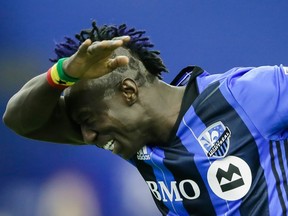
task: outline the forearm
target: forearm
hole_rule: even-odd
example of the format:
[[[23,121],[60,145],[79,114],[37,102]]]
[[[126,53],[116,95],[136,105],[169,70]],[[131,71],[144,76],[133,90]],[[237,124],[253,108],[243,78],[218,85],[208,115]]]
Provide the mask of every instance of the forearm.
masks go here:
[[[117,68],[128,64],[129,60],[128,56],[117,56],[112,58],[113,51],[120,47],[130,40],[130,37],[123,36],[113,40],[106,40],[98,43],[94,43],[89,39],[82,43],[77,52],[65,60],[61,59],[53,66],[49,69],[47,79],[45,73],[34,78],[24,85],[22,89],[11,98],[7,105],[3,118],[4,123],[10,128],[20,135],[30,138],[39,140],[64,143],[70,143],[83,144],[83,139],[80,126],[70,119],[66,111],[66,106],[63,97],[61,97],[62,89],[69,87],[79,80],[84,79],[95,79],[105,75]]]
[[[24,85],[20,91],[15,94],[9,101],[5,112],[3,118],[4,123],[13,130],[17,133],[23,135],[27,134],[34,130],[36,130],[42,126],[50,119],[54,112],[57,106],[62,91],[57,89],[52,88],[47,82],[46,78],[46,74],[43,74],[34,78]]]

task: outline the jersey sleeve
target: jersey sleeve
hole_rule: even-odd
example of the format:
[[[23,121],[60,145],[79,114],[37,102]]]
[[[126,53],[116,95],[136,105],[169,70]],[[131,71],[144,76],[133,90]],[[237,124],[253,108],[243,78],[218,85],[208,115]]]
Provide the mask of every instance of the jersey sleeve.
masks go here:
[[[265,66],[254,68],[244,73],[239,76],[231,77],[229,81],[229,87],[231,92],[236,100],[262,135],[267,139],[276,140],[288,137],[287,127],[288,129],[288,74],[282,65],[280,66]]]

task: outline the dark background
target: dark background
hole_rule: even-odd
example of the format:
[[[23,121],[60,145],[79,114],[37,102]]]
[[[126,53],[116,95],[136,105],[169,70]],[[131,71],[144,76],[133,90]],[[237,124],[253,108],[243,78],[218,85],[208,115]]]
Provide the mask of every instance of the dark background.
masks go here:
[[[98,24],[116,24],[127,23],[128,26],[146,30],[156,48],[161,51],[161,56],[171,72],[163,77],[169,83],[179,70],[189,64],[199,65],[211,73],[220,73],[236,66],[251,66],[288,64],[287,52],[288,48],[287,12],[288,1],[284,0],[197,0],[167,1],[153,0],[108,0],[104,1],[92,0],[70,1],[48,0],[44,1],[28,0],[16,0],[12,1],[0,1],[0,94],[1,98],[0,111],[2,116],[8,100],[23,84],[34,76],[46,71],[51,65],[48,59],[54,57],[53,50],[55,41],[61,41],[64,36],[71,36],[85,28],[90,28],[91,20],[96,20]],[[58,216],[133,215],[160,215],[155,208],[147,187],[137,172],[131,165],[107,152],[91,147],[79,147],[39,142],[19,137],[0,123],[0,216]]]

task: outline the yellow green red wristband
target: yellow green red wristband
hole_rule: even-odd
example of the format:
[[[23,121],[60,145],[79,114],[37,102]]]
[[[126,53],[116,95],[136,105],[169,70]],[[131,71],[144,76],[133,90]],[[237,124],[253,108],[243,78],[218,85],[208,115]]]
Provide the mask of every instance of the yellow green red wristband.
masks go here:
[[[70,86],[59,84],[58,84],[55,82],[53,80],[51,75],[52,67],[47,71],[46,79],[49,85],[54,88],[58,89],[63,90],[68,87]]]
[[[48,70],[46,78],[49,85],[55,88],[62,89],[62,90],[76,83],[79,79],[68,76],[63,70],[63,61],[67,58],[62,58]]]
[[[63,69],[63,62],[68,58],[62,58],[58,60],[57,65],[57,69],[59,76],[61,80],[64,80],[68,82],[76,82],[80,79],[72,77],[66,74]]]

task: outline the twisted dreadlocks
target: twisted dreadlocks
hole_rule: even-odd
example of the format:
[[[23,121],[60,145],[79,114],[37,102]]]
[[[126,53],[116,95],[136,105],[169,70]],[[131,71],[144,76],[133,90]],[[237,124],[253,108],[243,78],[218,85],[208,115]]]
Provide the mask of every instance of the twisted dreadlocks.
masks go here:
[[[65,36],[65,42],[60,43],[56,44],[55,52],[57,56],[55,59],[49,59],[53,62],[57,62],[60,58],[72,56],[78,49],[82,42],[83,42],[87,39],[91,39],[92,42],[97,41],[110,40],[115,37],[123,36],[127,35],[131,37],[130,41],[125,45],[132,53],[136,55],[150,73],[160,78],[162,72],[169,72],[159,56],[160,52],[155,50],[150,50],[154,45],[150,42],[148,37],[142,37],[145,31],[141,30],[136,30],[133,28],[127,29],[126,23],[118,26],[110,25],[105,25],[101,27],[97,27],[96,23],[94,20],[92,23],[92,29],[86,29],[81,31],[80,34],[76,34],[75,37],[78,41]]]

